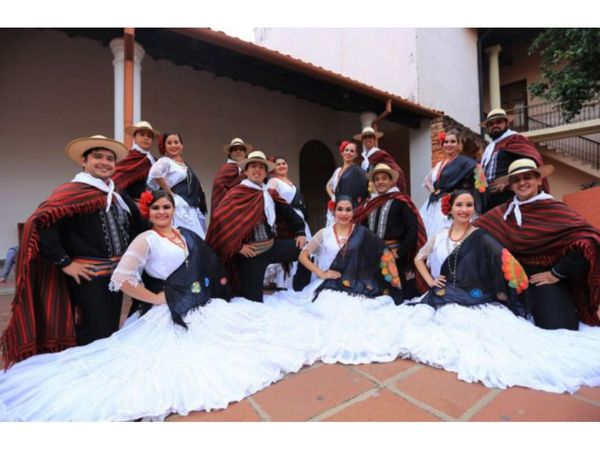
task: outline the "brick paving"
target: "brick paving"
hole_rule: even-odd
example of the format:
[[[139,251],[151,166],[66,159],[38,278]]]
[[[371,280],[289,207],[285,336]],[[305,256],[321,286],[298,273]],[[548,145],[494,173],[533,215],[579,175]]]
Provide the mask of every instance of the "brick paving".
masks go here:
[[[503,390],[488,388],[479,383],[468,383],[458,380],[455,374],[407,360],[397,360],[392,362],[349,366],[338,364],[331,365],[319,363],[306,367],[242,401],[231,404],[225,410],[191,413],[187,416],[171,415],[166,421],[204,422],[317,421],[342,421],[346,422],[395,421],[479,421],[565,421],[600,422],[600,388],[582,388],[575,394],[554,394],[517,387]],[[0,330],[4,329],[9,320],[11,295],[0,295]],[[5,294],[13,287],[9,284],[0,285],[0,294]],[[123,313],[129,309],[129,301],[125,300]]]

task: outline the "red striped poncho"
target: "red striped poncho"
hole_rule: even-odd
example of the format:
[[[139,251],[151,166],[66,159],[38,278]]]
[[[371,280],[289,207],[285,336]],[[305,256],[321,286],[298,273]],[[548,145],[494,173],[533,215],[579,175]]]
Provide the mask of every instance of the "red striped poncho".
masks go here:
[[[39,230],[53,225],[63,218],[79,214],[85,214],[106,207],[106,194],[95,188],[84,184],[68,182],[56,188],[47,200],[40,204],[24,225],[18,257],[15,296],[12,303],[12,316],[6,329],[0,339],[0,345],[4,361],[7,366],[33,355],[40,353],[59,351],[75,345],[75,313],[72,308],[65,277],[61,270],[45,259],[40,257],[39,246],[40,235]]]
[[[392,198],[405,203],[417,218],[418,226],[417,243],[416,247],[409,252],[409,265],[407,268],[415,273],[416,277],[417,288],[420,293],[426,292],[429,288],[420,274],[416,269],[414,265],[414,258],[419,249],[425,245],[427,241],[426,229],[418,210],[408,195],[402,192],[393,192],[380,195],[357,208],[355,212],[353,221],[356,223],[361,223],[366,220],[370,213],[375,209],[380,207],[388,200]]]
[[[265,220],[263,191],[239,184],[228,190],[223,199],[212,212],[209,228],[207,232],[206,241],[219,256],[227,272],[232,285],[235,289],[238,284],[236,257],[245,242],[250,238],[253,228],[260,222]],[[281,203],[286,203],[275,190],[268,190],[275,201]]]
[[[228,190],[237,185],[245,178],[244,173],[240,174],[237,164],[231,163],[226,163],[221,166],[214,179],[212,187],[211,204],[211,210],[214,210],[222,200]]]
[[[590,265],[585,285],[581,286],[570,285],[580,318],[587,325],[600,325],[600,319],[597,312],[600,302],[600,231],[591,225],[575,211],[562,202],[551,199],[537,201],[520,206],[522,217],[522,227],[517,226],[513,212],[508,216],[506,222],[503,218],[509,203],[497,206],[479,218],[474,224],[488,232],[504,246],[524,265],[552,266],[562,257],[573,250],[580,251]]]
[[[135,150],[131,150],[126,158],[116,164],[116,169],[112,178],[115,184],[115,190],[122,190],[139,181],[147,179],[151,164],[147,156]]]

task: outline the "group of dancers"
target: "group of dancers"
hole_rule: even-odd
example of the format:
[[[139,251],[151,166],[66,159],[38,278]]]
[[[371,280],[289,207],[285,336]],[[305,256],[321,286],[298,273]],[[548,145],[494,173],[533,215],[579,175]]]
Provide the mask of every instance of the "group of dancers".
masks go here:
[[[575,392],[582,386],[600,386],[600,267],[600,232],[547,192],[552,167],[543,164],[524,138],[500,139],[508,130],[509,116],[495,109],[488,116],[492,169],[460,154],[461,133],[448,129],[443,137],[444,160],[434,167],[424,183],[431,194],[419,212],[406,191],[406,177],[390,154],[376,145],[382,133],[368,126],[356,138],[363,146],[361,155],[355,142],[343,141],[340,147],[343,163],[325,186],[330,199],[327,226],[311,234],[307,224],[306,205],[296,186],[288,179],[286,158],[269,158],[237,137],[224,147],[228,159],[214,178],[209,216],[202,184],[182,158],[183,138],[177,133],[159,133],[146,121],[127,129],[135,137],[132,150],[102,135],[69,142],[66,153],[85,169],[72,180],[56,189],[28,220],[23,231],[13,315],[1,342],[7,369],[0,377],[0,420],[33,421],[122,421],[225,408],[313,362],[358,364],[406,358],[455,372],[460,379],[497,388],[521,386],[553,392]],[[128,320],[118,328],[123,292],[135,299]],[[286,288],[264,296],[263,285],[268,270]],[[155,161],[149,149],[157,137],[162,157]],[[509,199],[494,207],[499,194]]]

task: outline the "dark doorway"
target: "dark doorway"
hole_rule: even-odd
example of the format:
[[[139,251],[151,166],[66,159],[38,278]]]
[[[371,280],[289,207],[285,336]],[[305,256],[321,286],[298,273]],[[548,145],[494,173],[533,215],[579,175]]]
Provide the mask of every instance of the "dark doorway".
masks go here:
[[[309,218],[308,223],[313,234],[325,226],[326,220],[326,212],[327,204],[329,199],[325,190],[325,186],[335,169],[335,162],[331,152],[327,146],[319,141],[313,140],[306,143],[301,150],[300,155],[300,190],[304,196]]]

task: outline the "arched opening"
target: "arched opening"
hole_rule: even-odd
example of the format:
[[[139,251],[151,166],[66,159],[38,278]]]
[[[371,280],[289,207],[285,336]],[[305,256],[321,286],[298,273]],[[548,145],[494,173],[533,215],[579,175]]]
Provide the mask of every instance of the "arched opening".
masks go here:
[[[309,218],[308,222],[311,230],[314,233],[325,226],[326,220],[326,210],[328,201],[328,197],[325,191],[325,185],[335,170],[335,162],[332,154],[328,147],[320,141],[313,140],[306,143],[302,148],[300,154],[300,190],[304,196]]]

